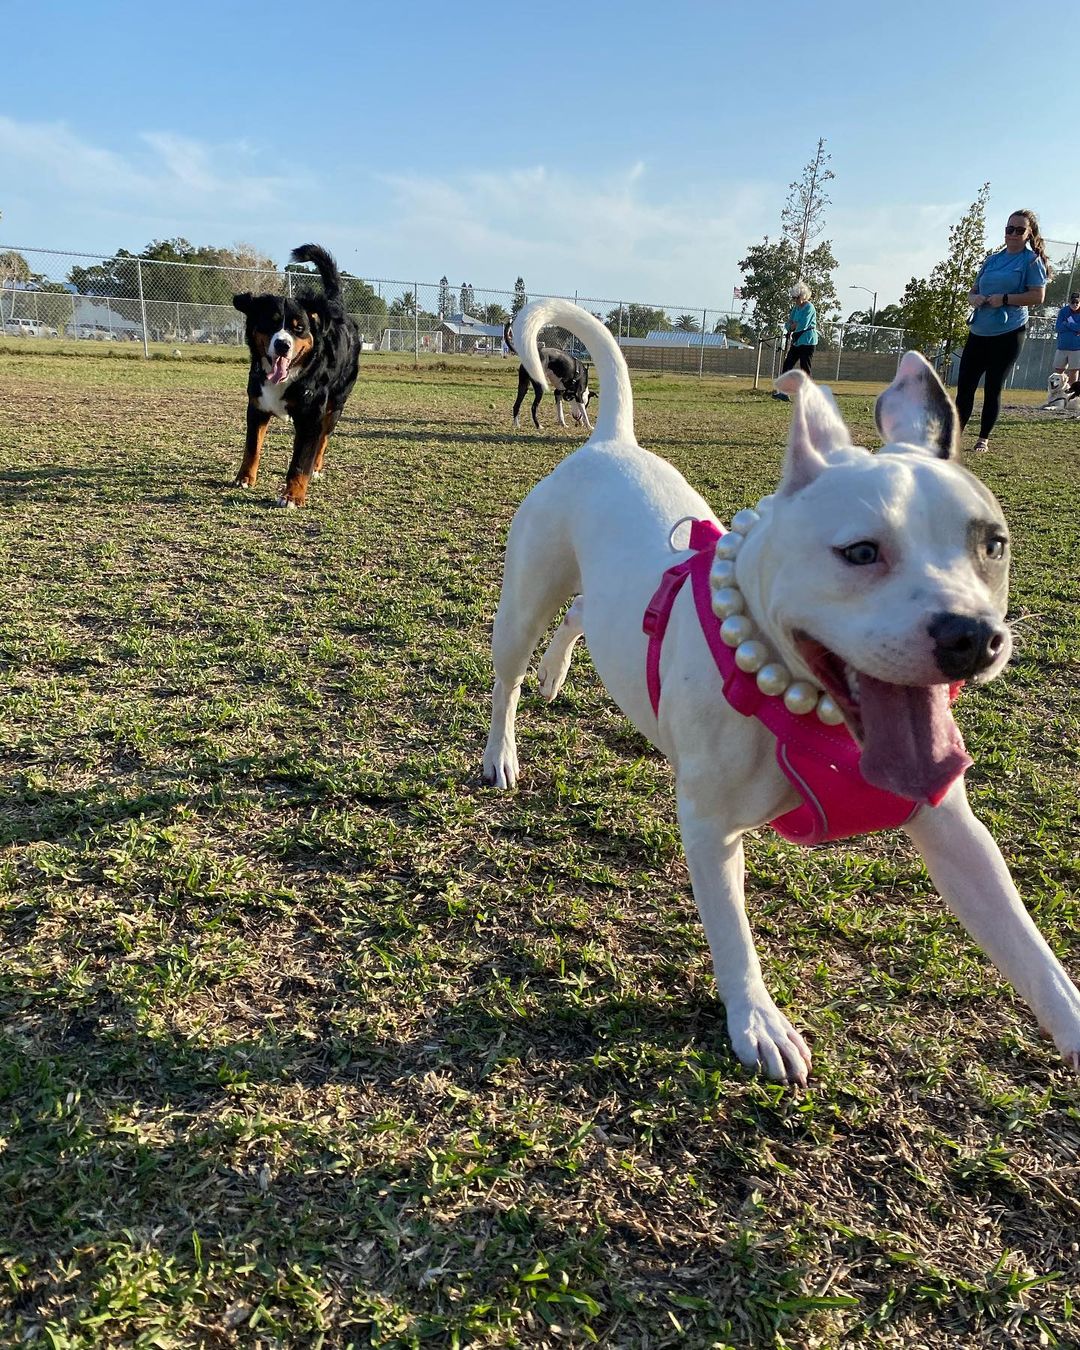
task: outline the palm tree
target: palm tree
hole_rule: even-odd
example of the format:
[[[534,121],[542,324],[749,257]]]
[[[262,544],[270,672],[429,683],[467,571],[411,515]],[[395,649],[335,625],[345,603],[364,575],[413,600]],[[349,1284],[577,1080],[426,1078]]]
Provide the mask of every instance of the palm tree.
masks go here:
[[[699,332],[699,325],[695,317],[689,314],[683,314],[678,316],[674,323],[674,327],[677,331],[690,332]]]

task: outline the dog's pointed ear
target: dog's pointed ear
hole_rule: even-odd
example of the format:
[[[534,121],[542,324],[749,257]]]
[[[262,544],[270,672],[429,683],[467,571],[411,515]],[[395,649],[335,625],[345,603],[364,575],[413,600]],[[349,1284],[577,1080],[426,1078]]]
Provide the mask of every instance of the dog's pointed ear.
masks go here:
[[[249,313],[252,299],[252,294],[246,292],[235,295],[233,299],[234,308],[246,314]]]
[[[789,436],[783,477],[778,492],[782,495],[793,494],[809,484],[827,465],[827,458],[831,451],[851,447],[851,437],[830,390],[816,384],[801,370],[791,370],[774,381],[776,388],[793,400],[794,412]]]
[[[919,352],[909,351],[902,358],[894,380],[879,397],[875,406],[875,422],[887,445],[901,443],[922,448],[943,459],[957,458],[959,454],[959,418],[954,404],[933,368]]]

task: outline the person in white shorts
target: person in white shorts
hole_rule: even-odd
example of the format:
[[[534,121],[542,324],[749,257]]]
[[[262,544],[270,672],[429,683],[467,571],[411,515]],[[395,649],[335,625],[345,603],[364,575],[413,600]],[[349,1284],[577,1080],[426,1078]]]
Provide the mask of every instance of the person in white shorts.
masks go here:
[[[1080,394],[1080,291],[1072,291],[1067,304],[1060,308],[1056,323],[1058,346],[1054,360],[1054,371],[1066,376],[1073,394]]]

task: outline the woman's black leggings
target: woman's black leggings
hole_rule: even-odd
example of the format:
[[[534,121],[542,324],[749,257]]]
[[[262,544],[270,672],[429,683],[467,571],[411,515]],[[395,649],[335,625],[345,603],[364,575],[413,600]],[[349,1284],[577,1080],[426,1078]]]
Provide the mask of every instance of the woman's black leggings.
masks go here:
[[[999,415],[1001,391],[1007,376],[1018,357],[1026,336],[1026,328],[1022,327],[1003,334],[991,336],[969,335],[961,355],[956,392],[956,402],[962,430],[971,417],[977,387],[980,377],[984,377],[984,391],[980,425],[980,436],[985,439],[990,436]]]

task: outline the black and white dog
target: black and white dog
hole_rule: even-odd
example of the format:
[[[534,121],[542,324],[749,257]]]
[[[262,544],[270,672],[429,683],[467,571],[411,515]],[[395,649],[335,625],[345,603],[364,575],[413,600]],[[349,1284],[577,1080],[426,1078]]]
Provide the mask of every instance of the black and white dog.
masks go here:
[[[544,375],[554,394],[558,424],[566,428],[563,410],[563,400],[570,402],[572,416],[578,425],[584,424],[591,432],[592,426],[586,410],[593,393],[588,386],[589,366],[559,348],[541,347],[539,351]],[[530,385],[535,393],[530,413],[535,426],[540,429],[537,410],[544,393],[543,384],[531,378],[523,363],[519,368],[517,397],[513,409],[513,421],[515,428],[520,427],[519,414]],[[516,355],[511,325],[508,321],[504,330],[504,340],[511,353]]]
[[[262,447],[271,416],[292,419],[294,426],[294,448],[279,506],[293,508],[304,505],[309,481],[321,473],[326,445],[358,376],[360,340],[356,325],[343,308],[340,274],[332,256],[318,245],[304,244],[292,251],[292,261],[314,263],[323,282],[323,293],[307,289],[294,298],[268,294],[237,294],[233,303],[246,317],[246,338],[251,354],[244,458],[234,484],[245,489],[255,486]]]

